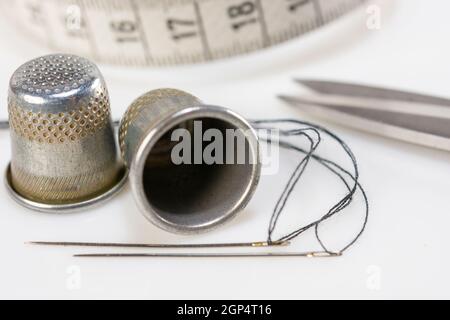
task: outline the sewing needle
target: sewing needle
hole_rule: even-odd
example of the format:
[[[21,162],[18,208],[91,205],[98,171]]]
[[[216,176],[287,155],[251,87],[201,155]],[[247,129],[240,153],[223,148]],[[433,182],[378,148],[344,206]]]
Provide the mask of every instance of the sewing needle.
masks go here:
[[[81,247],[104,247],[127,248],[155,248],[172,249],[195,248],[222,248],[245,247],[251,247],[255,248],[262,247],[272,247],[287,246],[291,243],[287,241],[261,242],[235,243],[221,243],[199,244],[144,244],[110,243],[101,243],[79,242],[59,242],[37,241],[32,242],[27,242],[26,244],[34,245],[47,246]]]
[[[323,252],[311,252],[309,253],[197,253],[189,253],[161,254],[157,253],[153,254],[79,254],[73,256],[76,258],[285,258],[294,257],[317,258],[325,258],[338,257],[343,255],[339,253]]]

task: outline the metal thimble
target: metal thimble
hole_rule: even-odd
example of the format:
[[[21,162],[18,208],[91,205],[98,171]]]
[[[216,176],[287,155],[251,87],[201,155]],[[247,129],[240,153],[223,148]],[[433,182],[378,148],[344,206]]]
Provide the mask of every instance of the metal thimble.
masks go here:
[[[119,139],[122,155],[129,170],[130,182],[135,199],[144,216],[157,226],[170,232],[179,233],[194,233],[211,229],[229,220],[246,207],[254,192],[259,180],[261,168],[259,156],[259,145],[255,132],[246,120],[234,112],[225,108],[207,105],[188,93],[173,89],[160,89],[145,94],[132,103],[122,119],[119,131]],[[241,163],[228,162],[214,163],[174,163],[173,152],[178,143],[172,139],[176,130],[180,129],[195,136],[197,123],[202,126],[203,132],[212,129],[225,135],[227,129],[240,131],[246,150],[246,161]],[[202,140],[199,145],[192,144],[192,156],[199,147],[201,153],[205,146]]]
[[[44,212],[73,211],[101,202],[116,193],[124,183],[126,173],[118,154],[110,112],[109,95],[103,78],[97,67],[91,62],[83,58],[71,55],[48,55],[31,61],[21,66],[11,77],[8,104],[12,149],[12,159],[6,174],[6,183],[15,200],[29,208]]]

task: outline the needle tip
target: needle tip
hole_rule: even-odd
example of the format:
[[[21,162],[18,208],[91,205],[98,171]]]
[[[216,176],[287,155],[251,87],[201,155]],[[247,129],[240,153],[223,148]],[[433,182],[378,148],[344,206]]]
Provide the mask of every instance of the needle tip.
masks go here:
[[[25,242],[25,245],[36,245],[41,246],[46,245],[50,245],[54,244],[50,242],[36,241],[29,241]]]
[[[76,258],[101,258],[99,257],[106,258],[116,256],[122,256],[119,254],[115,255],[105,254],[74,254],[73,257]]]

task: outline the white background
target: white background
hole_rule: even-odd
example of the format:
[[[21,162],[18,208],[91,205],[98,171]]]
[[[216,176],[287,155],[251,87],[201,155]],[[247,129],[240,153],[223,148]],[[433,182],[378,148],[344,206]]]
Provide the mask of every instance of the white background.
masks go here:
[[[371,216],[367,231],[355,247],[344,256],[336,259],[278,259],[184,260],[180,259],[78,260],[71,257],[73,253],[102,251],[93,249],[31,247],[23,243],[32,240],[54,240],[177,243],[265,240],[271,209],[297,159],[284,155],[280,175],[264,177],[250,206],[233,222],[209,234],[185,237],[168,234],[151,225],[137,210],[128,187],[116,198],[100,208],[74,215],[50,215],[35,213],[19,206],[9,198],[4,187],[0,188],[0,298],[228,298],[450,298],[449,283],[450,257],[448,253],[450,214],[450,154],[358,132],[309,117],[277,100],[276,93],[298,94],[302,91],[290,79],[297,77],[354,81],[419,91],[449,97],[450,69],[448,62],[450,54],[448,14],[450,10],[450,1],[388,0],[379,2],[382,9],[382,29],[377,31],[367,30],[364,10],[299,40],[257,54],[204,65],[162,69],[131,69],[100,65],[109,85],[114,118],[119,118],[131,102],[142,93],[160,87],[175,87],[192,93],[209,103],[229,107],[250,118],[295,117],[325,124],[344,138],[353,149],[359,160],[362,182],[370,196]],[[289,204],[285,218],[280,226],[279,235],[321,213],[341,196],[344,190],[317,166],[312,166]],[[21,63],[47,52],[1,20],[0,71],[0,117],[7,117],[6,97],[9,77]],[[344,217],[331,221],[322,230],[328,243],[334,248],[349,240],[361,221],[362,201],[359,197]],[[10,158],[9,132],[0,132],[0,167],[5,168]],[[306,251],[317,247],[309,233],[297,240],[288,251]],[[319,151],[323,156],[342,158],[325,145]]]

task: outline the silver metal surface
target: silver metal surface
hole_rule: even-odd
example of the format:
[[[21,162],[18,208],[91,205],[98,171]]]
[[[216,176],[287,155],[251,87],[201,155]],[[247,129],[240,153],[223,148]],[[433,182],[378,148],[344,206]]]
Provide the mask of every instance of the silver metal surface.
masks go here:
[[[140,253],[134,254],[114,253],[108,254],[79,254],[73,256],[76,258],[191,258],[200,259],[233,258],[329,258],[340,257],[343,255],[339,253],[321,252],[297,253],[276,253],[270,252],[268,253],[172,253],[156,253],[144,254]]]
[[[302,85],[314,91],[316,93],[296,97],[290,96],[279,96],[285,101],[293,105],[300,107],[306,112],[333,122],[339,123],[350,127],[388,137],[443,150],[450,151],[450,100],[443,98],[403,91],[359,85],[326,81],[296,80]]]
[[[267,48],[300,36],[328,24],[366,2],[365,0],[165,0],[16,0],[0,2],[5,4],[4,14],[11,17],[11,23],[17,24],[35,39],[57,51],[69,52],[91,57],[102,62],[130,65],[150,65],[155,66],[194,63],[234,56]]]
[[[379,87],[339,82],[317,80],[297,79],[295,81],[299,84],[317,93],[329,95],[334,95],[349,96],[367,98],[376,98],[386,100],[418,103],[432,105],[450,106],[450,99],[439,97],[407,91],[391,89]]]
[[[250,247],[255,248],[288,246],[291,243],[287,241],[278,241],[270,242],[264,241],[260,242],[234,243],[218,243],[196,244],[143,244],[121,243],[104,243],[76,242],[57,242],[36,241],[32,242],[29,242],[26,244],[45,246],[79,247],[102,247],[125,248],[158,248],[169,249],[192,248],[233,248]]]
[[[244,209],[255,191],[260,175],[261,166],[259,156],[259,145],[255,132],[247,121],[229,109],[206,105],[190,94],[175,89],[160,89],[148,93],[140,97],[131,105],[122,119],[119,131],[119,140],[123,158],[129,170],[132,190],[139,208],[148,219],[156,225],[170,232],[183,233],[191,233],[211,229],[227,221]],[[222,133],[227,129],[238,129],[243,133],[248,152],[247,162],[243,164],[216,164],[212,165],[200,164],[189,164],[175,165],[170,157],[173,146],[170,136],[174,129],[181,128],[191,131],[194,121],[201,121],[204,125],[204,129],[219,129]]]
[[[118,183],[105,192],[95,197],[85,200],[79,202],[63,204],[52,204],[33,201],[18,193],[12,186],[10,165],[8,165],[5,178],[5,184],[8,192],[13,199],[19,204],[29,209],[45,213],[74,213],[99,206],[109,200],[122,190],[127,181],[127,174],[123,174],[121,180],[117,182]]]
[[[71,55],[49,55],[31,61],[21,66],[11,78],[8,100],[8,105],[12,153],[12,161],[6,172],[6,184],[14,199],[26,207],[45,212],[73,211],[97,204],[115,194],[125,182],[126,171],[119,158],[110,113],[109,98],[106,86],[101,73],[95,65],[86,59]]]

